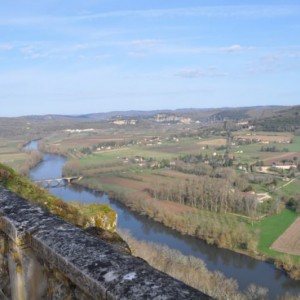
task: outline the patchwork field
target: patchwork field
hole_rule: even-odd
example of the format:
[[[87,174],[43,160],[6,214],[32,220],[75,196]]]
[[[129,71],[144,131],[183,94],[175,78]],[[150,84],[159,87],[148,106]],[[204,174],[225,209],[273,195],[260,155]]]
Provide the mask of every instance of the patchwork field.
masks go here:
[[[280,237],[272,244],[271,249],[281,252],[296,255],[300,255],[300,218],[297,218],[297,219]]]
[[[21,147],[24,143],[25,141],[17,139],[15,140],[11,140],[0,138],[0,162],[19,170],[21,166],[25,163],[28,156],[27,154],[21,151]]]
[[[279,256],[278,250],[273,248],[274,243],[280,236],[284,234],[289,227],[294,223],[297,218],[299,219],[299,214],[286,209],[278,214],[275,214],[264,219],[260,223],[253,225],[260,233],[259,243],[258,246],[258,250],[265,254],[277,257]]]

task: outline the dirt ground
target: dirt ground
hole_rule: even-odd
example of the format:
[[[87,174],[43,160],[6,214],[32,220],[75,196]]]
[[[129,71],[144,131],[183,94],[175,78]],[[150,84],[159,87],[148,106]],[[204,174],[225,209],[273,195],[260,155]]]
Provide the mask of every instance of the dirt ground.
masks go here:
[[[292,135],[287,133],[288,134],[282,135],[262,135],[258,134],[242,135],[235,136],[236,139],[240,138],[245,139],[255,139],[263,141],[267,141],[271,143],[274,142],[288,142],[292,139]]]
[[[288,160],[292,160],[295,157],[300,157],[299,154],[299,152],[289,152],[287,153],[282,154],[275,153],[271,153],[272,155],[272,157],[269,156],[271,156],[270,153],[268,153],[269,157],[265,159],[263,159],[264,164],[266,165],[270,165],[274,162],[280,161],[284,159]]]
[[[153,206],[159,207],[164,210],[174,214],[180,214],[189,211],[193,211],[195,208],[188,207],[180,204],[165,200],[163,201],[152,198],[145,190],[150,187],[153,181],[158,180],[157,176],[149,175],[139,176],[143,181],[134,180],[135,176],[131,176],[132,178],[108,176],[103,177],[101,180],[102,183],[113,185],[117,185],[125,188],[129,188],[133,190],[129,195],[135,198],[139,198],[150,202],[155,205]]]
[[[300,218],[298,218],[279,238],[275,241],[271,247],[271,249],[281,252],[296,255],[300,255]]]
[[[148,187],[147,183],[139,181],[129,179],[125,178],[118,177],[112,176],[106,176],[102,178],[101,177],[101,182],[112,185],[116,185],[127,188],[133,189],[138,191],[142,191],[146,188]]]
[[[165,211],[171,214],[178,215],[179,215],[186,212],[191,212],[197,210],[194,208],[190,207],[173,202],[165,200],[164,201],[155,199],[151,197],[146,193],[141,191],[134,193],[134,196],[143,199],[144,201],[151,202],[152,206],[159,207],[160,210]]]
[[[158,175],[166,176],[183,180],[188,179],[197,179],[198,177],[197,175],[189,174],[182,173],[175,170],[158,170],[154,172],[153,171],[153,175]]]
[[[198,142],[198,145],[200,145],[207,146],[205,145],[212,146],[217,146],[226,145],[226,139],[220,138],[219,139],[205,140]]]

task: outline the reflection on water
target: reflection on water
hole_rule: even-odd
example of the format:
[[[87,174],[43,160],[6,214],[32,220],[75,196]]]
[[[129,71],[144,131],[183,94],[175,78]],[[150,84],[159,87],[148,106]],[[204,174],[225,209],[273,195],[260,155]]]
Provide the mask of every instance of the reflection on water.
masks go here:
[[[192,237],[182,235],[175,231],[134,212],[129,211],[125,206],[118,202],[109,198],[106,194],[88,190],[79,186],[69,185],[69,186],[49,189],[51,193],[67,201],[78,201],[82,203],[107,203],[118,213],[118,228],[130,231],[133,237],[139,240],[143,240],[166,245],[171,248],[176,249],[186,255],[192,255],[200,258],[204,260],[209,270],[217,270],[223,272],[225,276],[233,278],[237,280],[241,289],[245,289],[249,284],[254,283],[268,288],[271,300],[277,295],[284,294],[285,292],[296,293],[300,293],[300,282],[290,279],[282,272],[275,269],[273,265],[264,262],[258,261],[246,256],[224,249],[220,249]],[[65,158],[55,155],[44,154],[44,161],[31,171],[30,175],[32,179],[53,178],[61,177],[61,170],[66,160]],[[33,142],[25,148],[31,150],[31,146],[36,147],[37,142]]]

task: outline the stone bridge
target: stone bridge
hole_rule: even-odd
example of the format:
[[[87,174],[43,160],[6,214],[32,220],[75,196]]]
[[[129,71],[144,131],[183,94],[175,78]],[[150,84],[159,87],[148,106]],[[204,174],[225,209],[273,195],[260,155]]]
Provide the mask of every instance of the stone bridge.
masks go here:
[[[135,300],[140,299],[173,300],[211,299],[210,297],[159,271],[152,268],[143,260],[121,252],[100,239],[43,210],[4,188],[0,187],[0,299],[27,300],[55,299],[82,300],[93,299],[97,300],[108,299],[125,299]]]
[[[76,180],[80,180],[84,177],[80,176],[75,176],[73,177],[68,177],[54,178],[44,179],[34,180],[34,182],[47,188],[59,187],[64,186],[71,183],[72,181]]]

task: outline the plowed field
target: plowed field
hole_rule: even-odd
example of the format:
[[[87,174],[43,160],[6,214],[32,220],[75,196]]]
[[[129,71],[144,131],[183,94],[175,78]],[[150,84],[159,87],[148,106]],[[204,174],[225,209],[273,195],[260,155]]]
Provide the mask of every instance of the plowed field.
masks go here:
[[[273,244],[271,247],[271,249],[281,252],[282,252],[295,255],[300,255],[300,218],[298,218]]]

